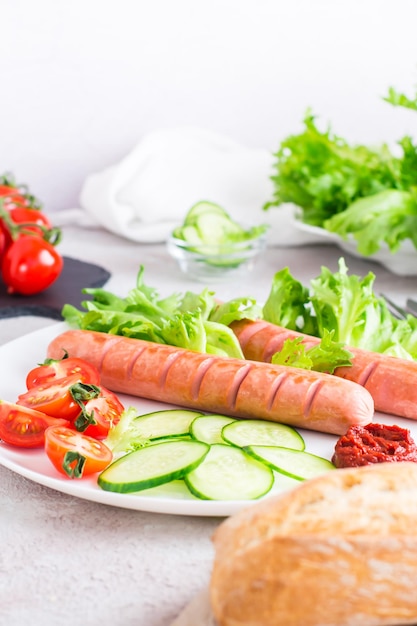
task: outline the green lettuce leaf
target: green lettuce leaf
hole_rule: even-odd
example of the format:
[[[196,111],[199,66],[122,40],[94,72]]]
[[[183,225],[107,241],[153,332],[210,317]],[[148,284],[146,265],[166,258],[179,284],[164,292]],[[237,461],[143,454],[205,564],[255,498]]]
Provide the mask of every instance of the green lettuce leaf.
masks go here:
[[[309,300],[309,289],[291,275],[289,268],[286,267],[275,273],[272,282],[270,292],[262,309],[262,317],[269,322],[282,326],[288,329],[306,333],[312,335],[317,335],[317,326],[315,321],[312,316],[310,307],[308,306]]]
[[[325,221],[334,215],[346,210],[355,200],[378,193],[386,189],[402,188],[401,177],[401,159],[393,156],[386,143],[374,149],[363,145],[350,145],[347,141],[333,133],[330,128],[323,131],[317,127],[315,116],[308,110],[304,119],[304,131],[299,134],[291,135],[282,141],[275,155],[274,171],[271,179],[274,185],[274,198],[263,207],[267,209],[287,203],[292,203],[299,207],[302,221],[309,224],[322,227]]]
[[[305,332],[304,325],[310,329],[309,334],[323,339],[327,332],[332,332],[332,340],[351,348],[355,347],[408,359],[417,360],[417,318],[409,315],[406,320],[398,320],[390,312],[384,299],[376,295],[374,291],[375,276],[371,271],[364,277],[348,274],[348,269],[342,256],[339,260],[339,271],[333,272],[322,266],[320,275],[310,281],[310,285],[304,287],[307,291],[303,292],[298,281],[286,270],[275,275],[267,302],[263,309],[263,319],[285,327],[288,320],[294,320],[289,329]],[[293,293],[303,293],[303,298],[293,299]],[[286,289],[281,289],[283,274],[285,278]]]
[[[242,298],[219,304],[216,300],[213,292],[206,288],[200,293],[187,292],[183,294],[175,293],[161,299],[157,290],[144,283],[144,267],[140,266],[135,287],[123,298],[101,288],[87,288],[82,291],[91,296],[91,300],[86,300],[81,303],[82,310],[68,304],[63,306],[62,315],[69,325],[73,327],[131,337],[181,347],[186,349],[232,357],[243,358],[243,354],[237,338],[228,326],[233,321],[245,318],[255,319],[260,316],[261,309],[254,300]]]
[[[285,341],[281,350],[273,355],[271,361],[274,364],[286,365],[326,373],[333,374],[336,368],[341,367],[351,366],[353,354],[348,350],[344,344],[333,341],[333,337],[334,331],[325,331],[321,340],[316,346],[309,348],[302,344],[303,337],[296,337]]]
[[[329,231],[334,232],[346,240],[351,235],[357,240],[357,251],[366,256],[372,255],[381,248],[381,243],[384,242],[393,253],[399,249],[403,240],[410,238],[417,249],[417,193],[395,190],[386,190],[377,194],[357,200],[342,212],[325,221],[323,227]]]

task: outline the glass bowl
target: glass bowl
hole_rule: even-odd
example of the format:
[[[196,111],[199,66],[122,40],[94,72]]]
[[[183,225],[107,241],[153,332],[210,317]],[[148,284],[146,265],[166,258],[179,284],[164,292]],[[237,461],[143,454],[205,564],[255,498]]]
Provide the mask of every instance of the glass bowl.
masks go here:
[[[260,254],[265,250],[267,242],[267,232],[263,232],[254,238],[233,242],[217,243],[212,245],[191,243],[172,235],[167,242],[168,253],[176,260],[181,271],[190,278],[201,282],[218,281],[226,281],[244,274],[252,270]]]

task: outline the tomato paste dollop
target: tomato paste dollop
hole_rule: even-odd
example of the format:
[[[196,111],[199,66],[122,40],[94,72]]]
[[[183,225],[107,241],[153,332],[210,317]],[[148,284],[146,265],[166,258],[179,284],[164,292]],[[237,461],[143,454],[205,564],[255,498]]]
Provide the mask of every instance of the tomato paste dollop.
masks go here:
[[[391,426],[381,424],[371,423],[365,426],[353,426],[342,436],[337,441],[332,461],[337,468],[342,468],[362,466],[375,463],[408,461],[417,462],[417,446],[410,434],[409,430],[401,428],[395,425]]]

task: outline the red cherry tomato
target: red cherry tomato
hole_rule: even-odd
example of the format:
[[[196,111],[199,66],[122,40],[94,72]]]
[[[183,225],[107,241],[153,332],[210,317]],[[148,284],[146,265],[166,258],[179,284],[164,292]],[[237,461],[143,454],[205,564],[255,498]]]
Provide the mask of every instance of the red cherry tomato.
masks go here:
[[[60,275],[63,268],[63,259],[52,244],[37,236],[23,235],[10,244],[3,256],[2,263],[2,276],[9,293],[18,293],[24,295],[32,295],[43,291],[53,284]]]
[[[3,229],[2,228],[0,223],[0,263],[6,249],[6,242],[7,236]]]
[[[8,209],[6,222],[6,217],[0,218],[0,230],[2,237],[4,250],[10,246],[17,237],[16,231],[19,237],[25,234],[36,235],[43,237],[45,232],[49,232],[53,227],[48,217],[39,210],[23,206],[14,206],[10,207],[6,205],[5,208]],[[14,226],[21,230],[17,231]]]
[[[6,184],[0,184],[0,198],[2,198],[5,208],[9,209],[15,206],[28,206],[28,201],[24,194],[22,194],[18,188],[14,186]]]
[[[55,468],[61,473],[72,478],[79,478],[85,475],[89,475],[102,471],[111,463],[113,455],[111,451],[104,443],[77,431],[64,427],[56,427],[52,426],[45,431],[45,451]]]
[[[45,230],[50,231],[53,227],[52,223],[46,215],[39,210],[32,208],[18,205],[20,206],[12,206],[8,211],[8,216],[14,225],[16,225],[22,229],[22,232],[18,235],[21,236],[24,234],[33,234],[43,237]],[[13,242],[13,237],[10,231],[11,229],[3,219],[2,226],[2,230],[5,236],[6,248]]]
[[[84,431],[84,434],[99,439],[105,438],[108,434],[109,430],[115,426],[120,421],[120,417],[124,409],[123,405],[115,394],[106,388],[101,387],[99,396],[85,402],[85,409],[88,414],[92,413],[95,423],[91,423]]]
[[[65,357],[59,360],[48,359],[45,363],[37,366],[28,372],[26,379],[26,386],[28,390],[34,387],[55,381],[59,379],[74,375],[77,375],[80,381],[94,385],[98,385],[100,381],[100,374],[97,368],[93,365],[82,359],[74,357]]]
[[[51,425],[69,426],[69,422],[51,417],[39,411],[30,409],[16,404],[3,401],[0,401],[0,439],[8,444],[21,447],[29,448],[44,447],[45,431]]]
[[[70,421],[75,419],[80,414],[81,409],[78,403],[73,397],[71,393],[71,387],[80,382],[80,378],[77,374],[53,380],[44,384],[33,387],[26,392],[18,396],[17,404],[40,411],[54,417],[65,419]]]

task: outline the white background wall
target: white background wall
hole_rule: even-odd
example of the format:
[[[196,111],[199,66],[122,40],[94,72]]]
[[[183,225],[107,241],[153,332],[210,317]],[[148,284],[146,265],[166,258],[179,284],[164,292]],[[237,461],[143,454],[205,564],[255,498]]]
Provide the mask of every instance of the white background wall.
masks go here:
[[[283,137],[300,130],[304,111],[310,105],[323,124],[330,122],[335,132],[356,143],[393,142],[407,132],[417,137],[417,114],[390,107],[380,99],[391,85],[411,93],[417,83],[417,0],[186,0],[0,0],[0,173],[10,169],[42,199],[48,212],[76,206],[84,177],[121,159],[149,130],[190,124],[215,130],[249,145],[274,151]]]

